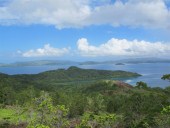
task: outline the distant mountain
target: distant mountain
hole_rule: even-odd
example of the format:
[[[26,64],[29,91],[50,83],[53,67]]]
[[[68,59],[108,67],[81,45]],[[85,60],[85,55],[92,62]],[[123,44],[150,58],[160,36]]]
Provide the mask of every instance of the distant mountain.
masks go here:
[[[83,65],[90,65],[101,64],[103,62],[91,61],[84,61],[86,62],[81,62],[78,64]]]
[[[71,65],[76,64],[78,63],[73,61],[69,61],[65,60],[67,61],[61,60],[37,60],[35,61],[31,61],[21,62],[17,62],[9,64],[0,64],[0,67],[14,67],[29,66],[38,66],[53,65]]]
[[[129,59],[119,60],[116,62],[123,63],[129,63],[133,64],[144,63],[170,63],[170,59],[156,58],[132,58],[134,59]]]
[[[5,66],[7,64],[1,63],[0,62],[0,67]]]
[[[108,61],[100,61],[102,62],[92,61],[82,62],[81,65],[86,65],[101,64],[116,64],[114,65],[123,64],[132,64],[147,63],[170,63],[170,59],[156,58],[129,58],[131,59],[126,59],[111,61],[112,60]]]
[[[123,63],[117,63],[114,65],[126,65]]]
[[[80,62],[65,60],[37,60],[33,61],[17,62],[8,64],[0,63],[0,67],[14,67],[31,66],[45,66],[50,65],[48,66],[57,65],[73,65],[71,66],[80,65],[88,65],[105,64],[112,64],[119,65],[130,64],[147,63],[170,63],[170,59],[154,58],[135,58],[131,59],[126,59],[111,61],[113,60],[107,61],[90,61]]]

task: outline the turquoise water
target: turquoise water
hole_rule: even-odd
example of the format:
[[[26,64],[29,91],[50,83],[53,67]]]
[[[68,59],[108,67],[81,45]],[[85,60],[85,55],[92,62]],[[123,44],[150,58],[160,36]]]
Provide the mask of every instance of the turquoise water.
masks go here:
[[[142,64],[128,64],[122,65],[106,64],[88,65],[74,65],[81,68],[88,69],[95,69],[114,70],[122,70],[127,71],[136,72],[142,75],[141,77],[135,78],[119,79],[122,80],[135,86],[136,82],[141,81],[146,82],[149,86],[154,87],[163,87],[163,88],[170,85],[170,82],[162,80],[161,79],[162,75],[165,74],[170,74],[170,63],[144,63]],[[49,70],[52,70],[60,68],[67,68],[71,66],[72,65],[56,65],[54,66],[38,66],[20,67],[0,67],[0,72],[8,74],[34,74]]]

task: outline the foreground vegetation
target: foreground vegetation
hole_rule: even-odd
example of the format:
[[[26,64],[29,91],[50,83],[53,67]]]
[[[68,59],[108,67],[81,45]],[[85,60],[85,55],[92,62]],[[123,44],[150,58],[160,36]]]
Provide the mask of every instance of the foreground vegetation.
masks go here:
[[[5,74],[0,74],[0,123],[0,127],[12,127],[45,128],[70,128],[68,127],[77,128],[170,128],[170,87],[163,89],[158,87],[156,88],[149,88],[145,82],[138,82],[135,87],[119,81],[110,80],[111,77],[106,73],[110,74],[114,73],[112,72],[93,70],[83,70],[72,66],[69,70],[63,70],[51,71],[35,75],[21,75],[9,76]],[[164,75],[162,79],[170,79],[169,75]],[[65,77],[69,81],[63,83]],[[106,79],[108,80],[98,80],[98,78]],[[63,78],[58,76],[62,74]],[[128,76],[127,72],[123,72]],[[82,83],[78,80],[84,81]]]

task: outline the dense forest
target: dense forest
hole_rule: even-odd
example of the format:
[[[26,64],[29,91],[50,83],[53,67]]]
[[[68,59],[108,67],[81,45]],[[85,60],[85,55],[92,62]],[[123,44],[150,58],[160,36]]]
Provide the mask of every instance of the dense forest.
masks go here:
[[[123,82],[114,80],[112,79],[123,77],[139,77],[141,74],[123,71],[112,71],[88,69],[82,69],[75,67],[69,67],[71,68],[54,70],[32,75],[9,75],[1,73],[0,78],[0,127],[5,128],[77,128],[170,128],[170,87],[162,88],[156,87],[152,88],[146,83],[140,81],[136,83],[136,87]],[[165,80],[170,80],[170,75],[166,74],[161,78]]]

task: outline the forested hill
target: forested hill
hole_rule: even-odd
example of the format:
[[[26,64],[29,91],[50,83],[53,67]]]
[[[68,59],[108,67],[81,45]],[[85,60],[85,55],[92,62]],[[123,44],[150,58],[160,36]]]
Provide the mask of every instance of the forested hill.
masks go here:
[[[9,77],[19,79],[21,80],[22,79],[34,81],[34,80],[39,81],[44,81],[61,82],[78,81],[101,79],[121,78],[126,77],[135,77],[140,76],[140,74],[124,71],[118,70],[114,71],[106,70],[86,69],[82,69],[74,66],[69,67],[71,68],[65,69],[60,69],[43,72],[38,74],[26,75],[27,74],[19,75],[12,75],[0,74],[0,77]]]
[[[115,71],[103,70],[87,69],[83,69],[73,66],[67,69],[68,70],[62,69],[54,70],[41,73],[35,76],[39,79],[45,79],[50,81],[53,80],[57,82],[72,81],[90,80],[99,79],[115,78],[124,77],[135,77],[140,76],[139,74],[130,72],[122,71]]]
[[[87,82],[95,80],[106,79],[118,78],[127,77],[137,77],[141,75],[139,74],[130,72],[122,71],[115,71],[103,70],[87,69],[83,69],[73,66],[67,69],[60,69],[48,71],[37,74],[29,74],[15,75],[9,75],[0,73],[0,84],[4,84],[7,85],[12,86],[17,89],[21,88],[25,89],[24,88],[29,86],[32,85],[39,88],[48,87],[48,89],[51,85],[53,87],[58,84],[62,84],[72,82]]]
[[[16,128],[12,126],[20,127],[20,128],[40,126],[40,128],[45,127],[55,128],[56,124],[62,124],[62,128],[66,126],[74,128],[79,128],[92,127],[94,123],[96,128],[105,128],[107,127],[114,128],[169,128],[170,124],[170,86],[164,89],[160,88],[152,88],[147,86],[147,84],[141,81],[136,83],[135,87],[120,81],[108,80],[112,78],[123,77],[136,77],[141,75],[136,73],[121,71],[96,70],[92,69],[82,69],[75,67],[71,67],[67,69],[61,69],[39,73],[40,74],[28,75],[9,75],[1,73],[0,74],[0,128]],[[169,75],[164,75],[163,79],[169,79]],[[61,112],[65,114],[61,116]],[[20,125],[26,126],[24,127],[20,126]]]

